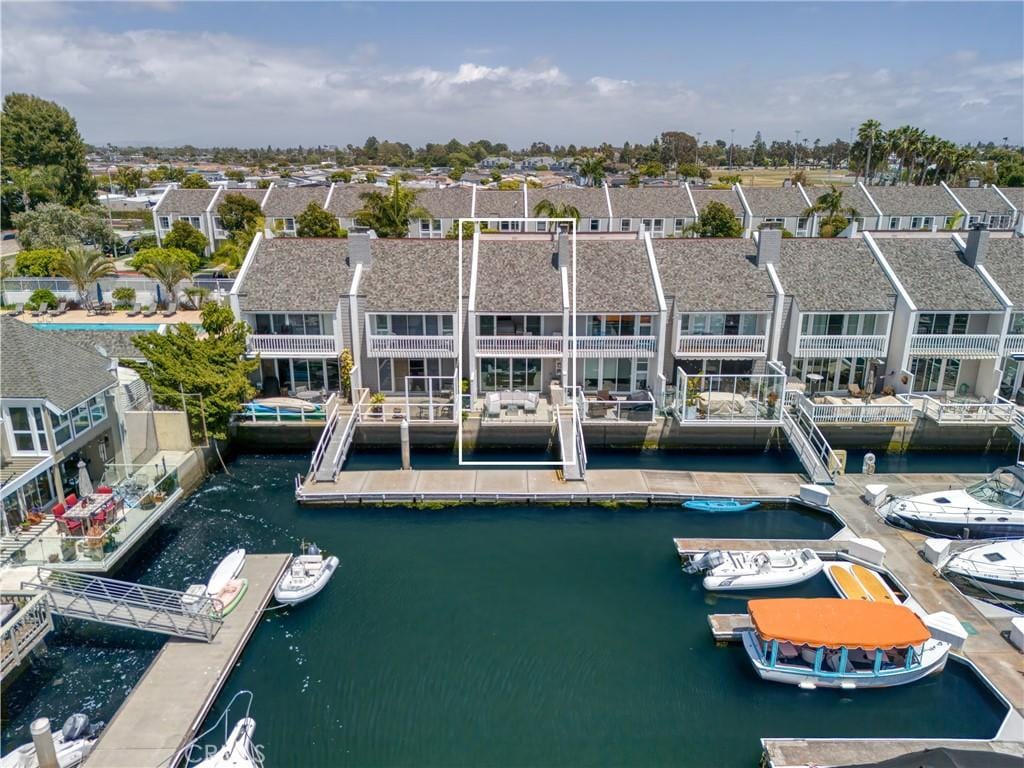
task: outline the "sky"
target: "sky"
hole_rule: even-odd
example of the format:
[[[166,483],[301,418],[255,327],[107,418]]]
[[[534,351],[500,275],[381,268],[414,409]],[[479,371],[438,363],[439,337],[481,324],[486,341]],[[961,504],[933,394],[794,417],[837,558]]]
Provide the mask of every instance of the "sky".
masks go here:
[[[1024,2],[787,3],[360,3],[128,2],[50,3],[0,2],[0,76],[3,92],[29,92],[65,105],[88,143],[218,146],[361,145],[368,135],[414,144],[485,138],[519,148],[538,140],[553,144],[649,141],[663,131],[679,130],[727,139],[733,127],[737,142],[748,143],[759,129],[766,138],[849,138],[849,128],[872,116],[889,128],[908,123],[955,141],[1024,142]]]

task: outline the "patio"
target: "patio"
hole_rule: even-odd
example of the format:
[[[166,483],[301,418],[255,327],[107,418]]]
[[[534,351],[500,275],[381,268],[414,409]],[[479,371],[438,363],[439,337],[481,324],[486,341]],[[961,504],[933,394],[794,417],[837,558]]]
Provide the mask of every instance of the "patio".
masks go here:
[[[998,395],[988,398],[970,393],[961,394],[943,393],[912,393],[910,397],[920,410],[924,416],[939,423],[948,424],[1010,424],[1014,418],[1015,407],[1012,402]]]

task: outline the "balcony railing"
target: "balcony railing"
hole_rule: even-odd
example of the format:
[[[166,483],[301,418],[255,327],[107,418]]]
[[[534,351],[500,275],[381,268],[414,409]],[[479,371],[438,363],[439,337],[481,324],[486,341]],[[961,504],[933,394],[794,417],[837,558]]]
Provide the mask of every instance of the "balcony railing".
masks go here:
[[[920,393],[914,393],[913,398],[920,398],[922,412],[927,417],[939,423],[978,424],[1011,424],[1015,416],[1015,407],[1013,403],[999,396],[991,400],[983,400],[973,401],[969,398],[957,398],[951,401]]]
[[[370,357],[427,358],[452,358],[456,356],[455,341],[454,336],[429,336],[423,335],[417,336],[383,335],[371,334],[368,338],[368,348],[367,352]]]
[[[334,356],[340,352],[334,335],[301,335],[279,334],[250,334],[247,339],[249,353],[257,353],[269,357],[308,355],[325,356]]]
[[[888,337],[884,335],[800,335],[797,339],[795,356],[802,357],[817,357],[856,356],[861,357],[878,356],[886,354]]]
[[[818,402],[797,391],[794,396],[798,408],[802,411],[816,424],[893,424],[911,422],[913,414],[913,404],[901,395],[885,396],[876,401],[860,402],[848,402],[854,398],[840,397],[826,397],[825,400],[835,400],[840,402]]]
[[[767,351],[767,335],[679,335],[676,351],[676,356],[686,358],[710,356],[719,357],[757,357],[764,356]]]
[[[999,334],[912,334],[909,351],[909,355],[916,356],[978,358],[992,358],[998,356]]]
[[[656,337],[652,335],[645,336],[578,336],[574,338],[570,351],[574,348],[577,356],[586,358],[603,357],[653,357],[656,349]]]
[[[563,339],[559,336],[504,335],[506,336],[478,336],[476,340],[477,355],[518,355],[536,357],[561,357],[563,350]]]
[[[1024,354],[1024,334],[1009,334],[1006,339],[1005,348],[1005,355]]]

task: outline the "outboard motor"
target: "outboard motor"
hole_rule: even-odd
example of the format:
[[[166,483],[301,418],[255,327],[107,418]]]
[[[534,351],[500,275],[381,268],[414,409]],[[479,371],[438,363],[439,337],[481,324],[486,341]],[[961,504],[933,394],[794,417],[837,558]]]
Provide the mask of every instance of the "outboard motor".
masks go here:
[[[83,713],[76,713],[67,718],[62,728],[63,741],[68,742],[80,739],[90,735],[90,722],[88,716]]]
[[[686,564],[682,567],[685,573],[697,573],[713,569],[724,562],[724,556],[722,552],[718,550],[712,550],[693,558]]]
[[[316,556],[320,554],[320,550],[314,542],[307,547],[307,555]]]

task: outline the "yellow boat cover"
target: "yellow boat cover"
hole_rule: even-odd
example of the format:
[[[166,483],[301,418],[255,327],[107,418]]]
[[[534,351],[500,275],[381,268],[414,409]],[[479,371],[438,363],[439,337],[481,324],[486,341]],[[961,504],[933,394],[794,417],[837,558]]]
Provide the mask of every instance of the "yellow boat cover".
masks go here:
[[[784,598],[752,600],[748,602],[748,610],[755,629],[763,639],[783,641],[812,647],[873,649],[900,648],[920,644],[929,639],[930,633],[919,617],[904,605],[837,598]]]

